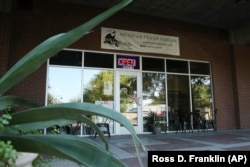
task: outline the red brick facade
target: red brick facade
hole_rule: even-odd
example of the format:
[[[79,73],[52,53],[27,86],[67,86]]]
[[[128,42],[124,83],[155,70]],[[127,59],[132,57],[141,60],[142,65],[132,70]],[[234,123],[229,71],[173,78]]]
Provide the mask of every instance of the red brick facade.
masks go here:
[[[10,43],[11,35],[10,37],[11,23],[11,17],[6,15],[2,15],[0,21],[0,76],[1,76],[7,71],[8,65],[8,58],[9,53]]]
[[[211,28],[180,22],[145,16],[135,15],[119,12],[94,29],[95,30],[68,48],[101,51],[107,51],[100,48],[101,27],[113,28],[157,34],[175,36],[179,37],[180,43],[180,56],[175,56],[159,54],[142,54],[144,55],[168,57],[196,60],[202,60],[211,62],[212,68],[212,72],[213,90],[215,102],[215,106],[218,110],[217,117],[217,123],[218,129],[250,128],[250,102],[250,79],[249,75],[250,71],[250,55],[250,46],[231,46],[228,39],[228,31]],[[32,10],[27,11],[19,10],[11,16],[5,14],[1,16],[0,25],[0,73],[1,75],[19,59],[34,47],[44,40],[53,35],[67,31],[76,26],[81,24],[103,11],[79,6],[74,6],[46,5],[47,3],[40,4],[35,4]],[[44,103],[45,99],[46,81],[46,63],[39,70],[11,90],[11,94],[19,95],[30,99],[34,99]]]
[[[234,49],[236,71],[236,78],[238,90],[238,97],[239,109],[238,111],[240,116],[240,120],[241,128],[249,128],[249,122],[250,116],[249,111],[250,103],[249,105],[250,97],[250,91],[249,87],[250,83],[250,76],[249,78],[250,70],[249,64],[250,60],[249,55],[250,51],[250,47],[242,46],[235,46]]]

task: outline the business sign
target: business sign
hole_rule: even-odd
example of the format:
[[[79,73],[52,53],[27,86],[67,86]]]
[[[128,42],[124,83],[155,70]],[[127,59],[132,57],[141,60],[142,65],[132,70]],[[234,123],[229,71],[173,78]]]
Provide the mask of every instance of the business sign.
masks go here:
[[[156,34],[146,33],[131,31],[124,30],[111,28],[106,28],[102,27],[101,30],[101,48],[106,49],[121,50],[138,52],[151,53],[156,53],[173,55],[178,56],[180,55],[179,42],[179,38],[177,37],[161,35]]]
[[[118,58],[118,65],[122,66],[126,65],[124,66],[134,66],[132,67],[136,66],[136,60],[135,59],[125,58]]]
[[[131,56],[121,55],[117,55],[117,66],[116,66],[117,68],[130,69],[138,69],[140,68],[140,64],[139,57],[137,56]]]

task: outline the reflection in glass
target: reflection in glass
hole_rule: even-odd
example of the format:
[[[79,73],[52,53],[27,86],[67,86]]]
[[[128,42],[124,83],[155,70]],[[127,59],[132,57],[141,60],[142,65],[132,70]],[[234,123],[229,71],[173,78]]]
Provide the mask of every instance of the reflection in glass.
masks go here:
[[[83,101],[86,102],[95,103],[95,104],[104,106],[113,110],[114,108],[114,84],[113,86],[114,80],[114,75],[113,71],[105,70],[85,69],[84,72],[83,77],[84,75],[84,79],[83,86],[84,84]],[[114,133],[114,122],[106,118],[98,116],[92,117],[92,118],[95,123],[109,123],[110,133]]]
[[[165,86],[165,74],[159,73],[144,73],[142,74],[143,92],[143,124],[144,132],[148,132],[153,130],[152,129],[153,123],[151,118],[150,120],[150,112],[152,112],[156,113],[157,117],[157,121],[164,123],[166,119],[166,105]]]
[[[189,80],[188,76],[180,75],[167,75],[167,82],[168,88],[167,86],[168,94],[168,106],[169,130],[176,130],[176,126],[175,123],[177,116],[179,119],[182,127],[183,129],[184,122],[190,122],[190,101],[189,84]]]
[[[114,80],[114,76],[113,71],[103,70],[85,69],[84,72],[84,83],[83,81],[84,86],[83,99],[84,102],[88,102],[95,103],[95,101],[99,100],[106,101],[110,100],[113,101],[114,99],[114,90],[113,86]]]
[[[212,120],[213,114],[211,108],[211,101],[210,103],[211,95],[211,85],[210,76],[192,76],[191,79],[192,97],[192,101],[193,111],[196,117],[194,117],[194,129],[201,128],[199,123],[201,123],[198,121],[208,121]]]
[[[129,75],[120,75],[120,111],[124,116],[128,118],[133,126],[137,126],[138,124],[138,115],[137,96],[137,76]],[[123,126],[122,124],[121,126]]]
[[[49,67],[48,76],[48,92],[47,103],[48,105],[53,104],[63,103],[70,102],[81,102],[81,69],[73,68],[52,67]]]

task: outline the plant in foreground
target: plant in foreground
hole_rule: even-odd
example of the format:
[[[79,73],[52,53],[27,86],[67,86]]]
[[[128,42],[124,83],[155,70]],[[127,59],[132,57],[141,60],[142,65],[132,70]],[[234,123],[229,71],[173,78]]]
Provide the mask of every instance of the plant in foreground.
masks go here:
[[[0,139],[5,143],[13,145],[16,150],[20,152],[31,152],[64,158],[71,160],[83,165],[88,166],[116,167],[125,166],[123,163],[111,155],[109,151],[109,146],[103,134],[95,124],[87,117],[90,115],[96,115],[106,117],[124,125],[130,132],[132,136],[141,166],[143,165],[140,158],[139,147],[143,146],[133,127],[127,119],[122,114],[104,107],[88,103],[67,103],[44,106],[30,100],[15,96],[8,96],[4,95],[7,91],[41,66],[49,58],[64,48],[72,44],[86,34],[97,25],[112,15],[120,10],[131,2],[131,0],[122,0],[121,2],[85,23],[73,29],[66,33],[55,35],[43,42],[28,53],[21,59],[4,75],[0,79],[0,111],[4,110],[10,106],[16,106],[16,105],[28,108],[16,113],[11,114],[11,119],[9,120],[9,124],[5,124],[3,129],[0,132]],[[27,133],[38,129],[42,129],[57,125],[62,126],[74,122],[74,121],[83,122],[89,125],[96,131],[104,143],[105,147],[98,145],[93,141],[87,138],[81,138],[71,135],[56,135],[58,134],[45,135],[37,133],[33,134]]]

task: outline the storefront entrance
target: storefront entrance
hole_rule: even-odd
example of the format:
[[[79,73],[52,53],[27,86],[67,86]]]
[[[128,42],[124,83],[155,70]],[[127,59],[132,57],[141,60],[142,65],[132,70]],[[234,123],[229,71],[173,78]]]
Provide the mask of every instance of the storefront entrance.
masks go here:
[[[131,123],[134,127],[136,132],[138,133],[142,133],[142,105],[141,80],[141,76],[139,72],[138,72],[117,71],[116,74],[116,83],[115,87],[116,91],[116,99],[115,97],[116,103],[115,110],[119,112],[129,119]],[[127,134],[129,133],[122,125],[117,123],[115,129],[116,127],[116,133],[119,134]]]
[[[210,66],[209,62],[200,62],[188,60],[177,60],[165,58],[146,57],[133,55],[131,56],[108,53],[100,53],[84,51],[76,51],[64,50],[57,55],[51,58],[48,64],[47,97],[46,105],[71,102],[85,102],[92,103],[106,107],[119,112],[129,119],[137,134],[146,133],[152,133],[152,129],[153,125],[160,123],[163,132],[172,131],[176,131],[176,121],[177,115],[181,122],[186,122],[191,130],[200,130],[200,117],[206,122],[213,121],[214,117],[213,110],[213,99]],[[129,133],[123,126],[109,119],[92,116],[92,120],[96,123],[109,123],[110,133],[116,135]],[[73,134],[80,135],[89,135],[87,130],[80,130]],[[82,129],[88,129],[87,125],[82,125]],[[207,113],[203,117],[202,113]],[[195,119],[194,115],[197,115]]]

